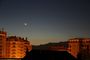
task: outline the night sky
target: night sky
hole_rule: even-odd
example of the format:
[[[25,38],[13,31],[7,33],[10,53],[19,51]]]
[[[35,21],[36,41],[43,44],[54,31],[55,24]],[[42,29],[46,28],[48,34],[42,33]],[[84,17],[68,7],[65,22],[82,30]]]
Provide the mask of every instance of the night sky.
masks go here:
[[[66,41],[70,38],[79,37],[90,37],[90,4],[89,0],[0,0],[0,28],[6,28],[4,29],[8,32],[8,36],[14,35],[24,37],[28,37],[28,38],[33,45],[49,43],[50,42],[55,42]]]

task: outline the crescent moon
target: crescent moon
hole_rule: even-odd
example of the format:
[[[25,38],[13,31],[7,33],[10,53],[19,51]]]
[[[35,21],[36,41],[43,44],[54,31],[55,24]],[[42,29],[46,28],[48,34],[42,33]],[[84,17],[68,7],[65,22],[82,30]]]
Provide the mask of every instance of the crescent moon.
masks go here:
[[[24,26],[27,26],[29,24],[25,23],[24,22]]]

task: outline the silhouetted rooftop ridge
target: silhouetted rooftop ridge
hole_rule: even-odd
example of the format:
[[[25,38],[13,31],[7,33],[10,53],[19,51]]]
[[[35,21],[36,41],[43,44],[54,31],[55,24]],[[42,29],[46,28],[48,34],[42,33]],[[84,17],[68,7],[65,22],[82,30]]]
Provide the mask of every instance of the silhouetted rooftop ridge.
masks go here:
[[[12,39],[10,40],[15,39],[15,41],[27,41],[28,42],[27,38],[24,38],[16,36],[8,36],[7,39],[8,40]]]
[[[77,40],[75,39],[80,40],[90,39],[90,38],[72,38],[68,40]]]

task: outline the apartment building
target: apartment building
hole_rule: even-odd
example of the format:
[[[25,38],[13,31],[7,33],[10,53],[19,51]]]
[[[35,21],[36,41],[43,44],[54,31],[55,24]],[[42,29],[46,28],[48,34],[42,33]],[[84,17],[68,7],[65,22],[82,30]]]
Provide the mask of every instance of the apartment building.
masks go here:
[[[7,32],[3,31],[0,31],[0,58],[23,58],[26,54],[25,55],[26,51],[26,50],[31,51],[32,47],[30,43],[27,39],[27,38],[18,37],[16,36],[11,36],[7,37]]]
[[[78,53],[85,50],[86,51],[89,53],[90,53],[90,38],[71,38],[73,39],[69,39],[68,42],[68,46],[67,51],[72,55],[77,58]]]

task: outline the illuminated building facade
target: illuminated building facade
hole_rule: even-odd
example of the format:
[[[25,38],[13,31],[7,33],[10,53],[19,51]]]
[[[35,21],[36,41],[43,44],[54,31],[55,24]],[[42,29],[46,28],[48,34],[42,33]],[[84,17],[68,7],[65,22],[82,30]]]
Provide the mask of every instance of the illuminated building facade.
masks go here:
[[[2,58],[6,56],[6,52],[5,54],[6,50],[6,40],[7,36],[6,38],[7,34],[7,33],[3,31],[0,31],[0,58]]]
[[[65,47],[65,46],[60,46],[59,44],[58,46],[51,46],[48,48],[48,50],[53,50],[53,51],[66,51],[69,52],[72,56],[74,56],[75,58],[77,58],[77,56],[79,53],[84,53],[83,56],[84,54],[90,54],[90,38],[72,38],[72,39],[70,39],[67,41],[67,44],[69,46]],[[85,53],[84,52],[85,52]]]
[[[70,39],[68,42],[68,49],[67,47],[68,50],[67,51],[73,55],[73,56],[77,58],[77,54],[82,51],[84,50],[88,51],[89,54],[90,52],[90,38],[72,38],[74,39]]]
[[[30,51],[31,51],[32,47],[30,43],[27,39],[28,38],[25,39],[20,37],[14,36],[7,37],[7,33],[3,31],[0,31],[0,58],[22,58],[27,54],[25,54],[27,50]]]

